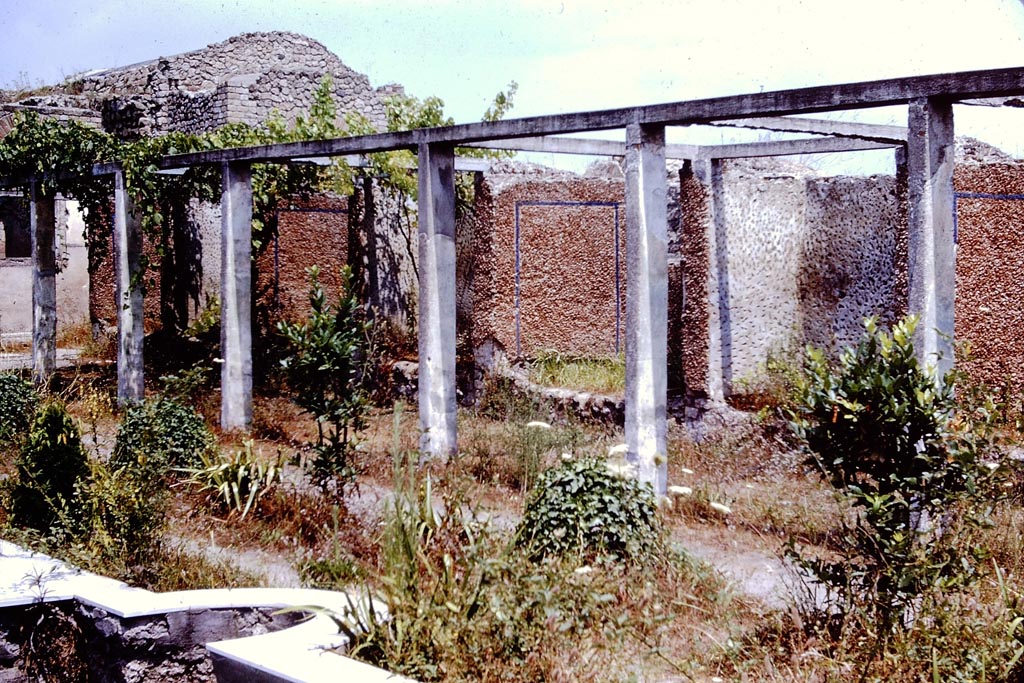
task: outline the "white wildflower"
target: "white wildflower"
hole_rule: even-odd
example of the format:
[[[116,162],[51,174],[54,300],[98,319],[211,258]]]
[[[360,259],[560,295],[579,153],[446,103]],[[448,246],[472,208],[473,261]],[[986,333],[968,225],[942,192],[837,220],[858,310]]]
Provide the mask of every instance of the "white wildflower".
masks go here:
[[[551,430],[551,424],[541,421],[531,421],[524,425],[528,428],[533,428],[547,430]]]
[[[567,461],[565,462],[572,461],[573,457],[572,453],[567,452],[563,452],[560,457],[562,461]]]
[[[715,502],[710,502],[709,505],[712,509],[724,515],[728,515],[732,513],[732,509],[723,504]]]
[[[681,469],[681,472],[688,475],[692,475],[696,473],[691,469],[685,467]]]
[[[610,473],[620,478],[634,478],[637,474],[637,468],[635,464],[629,463],[606,463],[606,467]]]
[[[667,490],[669,494],[679,496],[687,496],[692,495],[693,491],[691,487],[677,485],[669,486]]]
[[[575,574],[583,575],[592,573],[593,569],[589,566],[581,566],[574,570]]]

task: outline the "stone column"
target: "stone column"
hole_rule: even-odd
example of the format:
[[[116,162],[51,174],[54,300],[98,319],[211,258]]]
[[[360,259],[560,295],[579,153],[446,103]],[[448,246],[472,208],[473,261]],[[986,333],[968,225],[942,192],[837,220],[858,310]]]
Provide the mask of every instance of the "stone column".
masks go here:
[[[666,176],[663,126],[648,126],[633,123],[627,127],[626,154],[626,245],[627,249],[626,344],[625,430],[629,461],[636,465],[640,480],[651,484],[656,495],[665,495],[666,486],[667,315],[668,311]]]
[[[934,98],[922,98],[909,101],[907,160],[908,223],[907,248],[908,290],[908,312],[920,317],[914,340],[918,357],[922,366],[934,366],[938,380],[953,366],[954,303],[955,285],[955,250],[953,224],[954,199],[953,182],[954,160],[954,133],[952,103]]]
[[[418,146],[418,170],[419,342],[419,371],[418,382],[419,420],[422,433],[420,447],[423,458],[439,457],[446,458],[455,454],[457,446],[456,419],[456,299],[454,150],[451,145],[432,144]]]
[[[252,203],[251,172],[247,162],[225,162],[222,168],[223,185],[221,202],[222,224],[221,247],[221,337],[222,356],[221,389],[221,427],[225,430],[248,430],[252,420],[252,390],[253,384],[251,326],[251,237]]]
[[[706,373],[702,383],[709,402],[724,404],[727,374],[731,373],[731,334],[728,301],[729,296],[727,238],[723,209],[722,161],[715,159],[696,159],[688,163],[694,177],[698,180],[702,189],[704,204],[700,208],[704,218],[699,228],[701,232],[692,236],[701,245],[689,245],[689,251],[701,257],[688,267],[703,267],[701,288],[707,297],[693,303],[703,309],[701,321],[706,337],[699,342],[699,346],[706,349],[706,356],[701,364]]]
[[[140,261],[142,245],[141,221],[134,211],[133,203],[126,190],[123,170],[117,170],[114,177],[114,260],[116,283],[116,299],[118,330],[118,349],[117,366],[118,378],[117,399],[119,405],[140,401],[144,395],[143,352],[144,332],[143,328],[144,316]]]
[[[32,183],[31,188],[30,229],[33,281],[32,297],[33,301],[32,373],[34,383],[39,386],[45,385],[53,373],[56,365],[56,325],[57,321],[56,302],[55,205],[54,196],[44,193],[38,183]]]

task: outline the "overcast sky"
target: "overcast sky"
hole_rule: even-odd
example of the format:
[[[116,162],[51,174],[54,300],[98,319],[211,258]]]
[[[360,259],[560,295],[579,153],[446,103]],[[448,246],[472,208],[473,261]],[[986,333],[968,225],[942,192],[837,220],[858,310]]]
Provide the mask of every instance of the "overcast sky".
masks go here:
[[[458,122],[477,120],[494,94],[513,79],[521,85],[513,116],[584,110],[890,77],[1024,65],[1024,7],[1020,0],[475,0],[4,0],[0,6],[0,86],[56,82],[83,70],[117,66],[196,49],[246,31],[290,30],[314,37],[377,85],[397,81],[415,96],[439,95]],[[1024,130],[1024,111],[996,114],[958,107],[957,131],[981,135],[1019,155],[1023,152],[1015,130]],[[875,113],[875,120],[902,123],[903,112]]]

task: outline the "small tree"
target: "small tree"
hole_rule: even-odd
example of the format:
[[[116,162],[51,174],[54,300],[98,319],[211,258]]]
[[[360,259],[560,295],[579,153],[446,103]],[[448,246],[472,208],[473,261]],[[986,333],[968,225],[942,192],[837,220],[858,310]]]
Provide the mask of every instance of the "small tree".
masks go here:
[[[953,588],[974,578],[978,550],[956,534],[943,533],[955,524],[980,520],[978,488],[990,473],[978,460],[985,441],[975,438],[969,418],[956,414],[951,375],[938,385],[931,374],[919,366],[911,340],[917,319],[909,317],[894,325],[890,334],[878,328],[876,319],[865,320],[866,333],[856,347],[846,349],[834,364],[818,349],[808,349],[803,387],[794,425],[809,447],[811,460],[853,510],[837,541],[840,561],[796,557],[828,592],[833,616],[843,616],[856,607],[866,608],[869,619],[890,627],[899,625],[920,596],[929,589]]]
[[[40,409],[32,425],[28,436],[16,460],[17,480],[11,491],[12,515],[14,523],[45,533],[51,532],[68,533],[78,522],[80,488],[86,484],[89,474],[88,458],[81,442],[79,429],[62,404],[50,403]]]
[[[13,440],[26,431],[32,419],[39,398],[31,383],[16,373],[8,372],[1,372],[0,377],[0,443]]]
[[[350,458],[355,435],[363,427],[367,401],[363,383],[364,370],[367,359],[367,334],[369,327],[363,308],[352,289],[351,272],[347,267],[342,270],[340,290],[336,303],[331,304],[319,278],[319,269],[315,266],[307,270],[310,284],[310,316],[301,323],[279,322],[278,329],[290,346],[290,354],[281,362],[294,393],[293,401],[317,421],[317,441],[312,445],[315,455],[312,465],[312,477],[324,491],[332,480],[344,483],[356,474]]]

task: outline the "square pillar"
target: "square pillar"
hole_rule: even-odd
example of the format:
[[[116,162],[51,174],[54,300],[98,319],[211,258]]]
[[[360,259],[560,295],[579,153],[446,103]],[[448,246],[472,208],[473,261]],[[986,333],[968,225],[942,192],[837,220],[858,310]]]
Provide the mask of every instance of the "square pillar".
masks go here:
[[[32,294],[33,306],[32,373],[34,383],[38,386],[45,385],[55,370],[56,362],[56,339],[57,323],[56,300],[56,276],[57,268],[55,248],[55,203],[53,195],[45,194],[39,184],[34,182],[31,186],[30,230],[33,282]]]
[[[456,418],[457,413],[455,360],[456,348],[455,188],[454,149],[451,145],[429,144],[418,147],[418,222],[419,292],[418,296],[419,324],[419,383],[418,388],[419,420],[422,433],[420,447],[423,458],[439,457],[446,458],[456,453],[457,443]]]
[[[626,365],[625,428],[629,462],[635,463],[640,480],[651,484],[656,495],[664,495],[666,490],[667,321],[668,317],[667,222],[667,190],[663,126],[629,125],[626,130],[626,239],[627,265],[625,345]]]
[[[907,178],[908,212],[907,252],[908,286],[908,312],[920,317],[914,339],[917,355],[922,367],[933,366],[938,381],[954,363],[953,347],[955,279],[954,206],[953,174],[954,168],[954,133],[952,103],[934,98],[921,98],[909,101],[908,113]]]
[[[225,430],[248,430],[252,421],[253,370],[252,361],[251,302],[251,238],[252,204],[251,169],[248,162],[227,162],[222,165],[221,232],[221,340],[222,355],[221,388],[221,427]]]
[[[688,285],[687,319],[684,325],[684,335],[689,344],[685,351],[688,362],[687,388],[692,393],[703,396],[711,403],[724,404],[727,385],[731,385],[731,331],[729,317],[729,292],[727,236],[723,208],[722,160],[701,158],[686,162],[681,173],[681,201],[685,234],[683,248],[689,276]]]
[[[142,400],[144,395],[143,348],[144,333],[143,288],[140,280],[142,239],[141,222],[135,212],[133,203],[126,189],[123,170],[114,172],[114,263],[116,282],[116,299],[118,330],[117,384],[117,398],[119,406]]]

